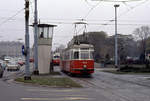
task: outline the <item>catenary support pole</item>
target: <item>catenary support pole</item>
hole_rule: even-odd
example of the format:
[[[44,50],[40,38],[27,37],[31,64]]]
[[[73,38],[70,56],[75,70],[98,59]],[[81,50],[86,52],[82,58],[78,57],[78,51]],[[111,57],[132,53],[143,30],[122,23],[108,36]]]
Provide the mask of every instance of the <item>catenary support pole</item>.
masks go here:
[[[115,66],[117,69],[118,65],[118,46],[117,33],[117,7],[118,7],[120,6],[116,4],[114,5],[115,9]]]
[[[34,74],[37,75],[39,74],[38,67],[38,43],[37,45],[38,41],[37,43],[38,39],[38,17],[37,4],[37,0],[35,0],[35,5],[34,18]]]
[[[26,52],[25,59],[26,57],[25,62],[26,60],[25,65],[25,73],[24,80],[31,80],[30,69],[29,59],[30,57],[30,53],[29,40],[29,0],[25,0],[25,48]]]

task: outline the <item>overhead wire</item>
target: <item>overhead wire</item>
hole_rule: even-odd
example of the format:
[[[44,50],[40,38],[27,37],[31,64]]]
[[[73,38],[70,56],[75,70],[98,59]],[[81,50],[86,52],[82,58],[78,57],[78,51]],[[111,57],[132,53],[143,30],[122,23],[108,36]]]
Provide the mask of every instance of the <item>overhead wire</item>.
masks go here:
[[[43,19],[45,20],[49,23],[56,23],[61,24],[65,23],[68,24],[66,23],[71,24],[69,23],[73,24],[76,20],[81,20],[79,19],[71,19],[73,20],[69,19]],[[84,21],[91,22],[93,22],[97,21],[95,22],[99,21],[97,22],[103,21],[101,22],[108,21],[115,21],[111,19],[106,19],[108,20],[104,19],[99,19],[101,20],[97,19],[89,19]],[[118,21],[124,21],[129,22],[127,21],[132,22],[150,22],[150,20],[128,20],[125,19],[121,20]],[[14,20],[15,20],[15,19],[14,18]],[[56,20],[56,21],[55,22],[55,20]]]
[[[137,7],[140,6],[150,0],[144,0],[144,1],[138,4],[133,7],[130,6],[130,9],[120,14],[118,17],[120,17],[126,14]],[[124,1],[123,4],[125,4]],[[127,3],[126,6],[128,6]]]
[[[9,17],[3,17],[3,19],[5,19],[5,20],[0,23],[0,26],[1,26],[11,20],[16,20],[14,19],[16,16],[19,15],[22,11],[24,11],[24,8],[20,9],[20,10],[18,10],[16,13]],[[32,1],[30,1],[31,10],[32,14],[34,14],[34,12],[33,12],[33,6],[32,5],[33,4]],[[18,20],[18,17],[17,20]],[[6,19],[5,19],[6,18]]]
[[[126,14],[137,7],[140,6],[150,0],[145,0],[145,1],[140,3],[133,7],[129,7],[132,9],[128,9],[128,10],[124,12],[119,15],[118,14],[118,18],[119,18],[124,15]],[[108,25],[110,25],[108,24],[115,21],[113,17],[112,20],[109,21],[102,26],[106,25],[104,26]],[[126,6],[128,5],[124,2],[121,3],[125,4]]]
[[[93,5],[92,5],[87,0],[85,0],[88,5],[93,7],[88,11],[88,13],[84,16],[84,19],[87,18],[88,15],[94,10],[94,8],[96,8],[100,4],[100,2],[93,6]],[[131,6],[129,7],[130,9],[128,9],[128,11],[124,12],[123,13],[119,15],[119,17],[124,15],[124,14],[128,13],[130,11],[138,6],[139,6],[144,3],[143,2],[141,3],[136,5],[135,7],[131,7]],[[95,25],[101,25],[104,26],[105,25],[106,26],[106,25],[113,25],[113,24],[109,24],[109,22],[113,22],[114,21],[114,19],[111,20],[108,20],[108,23],[105,23],[105,24],[95,24]],[[58,23],[58,24],[73,24],[69,22],[51,22],[51,23]],[[120,25],[131,25],[131,26],[135,26],[140,24],[120,24]],[[121,2],[124,4],[128,7],[129,5],[126,4],[126,2]],[[79,31],[78,32],[80,32],[82,29],[79,29]],[[61,19],[61,20],[66,20],[66,19]],[[57,20],[57,19],[53,19],[53,20]],[[146,2],[147,0],[145,0]],[[84,28],[84,27],[81,27]],[[145,3],[145,2],[144,2]],[[67,20],[68,20],[68,19]],[[93,24],[94,25],[94,24]],[[142,25],[142,24],[141,25]]]
[[[100,3],[101,2],[96,3],[98,4],[92,5],[86,0],[84,1],[90,6],[92,6],[85,16],[81,19],[77,19],[83,21],[84,21],[89,15]],[[76,36],[78,32],[79,33],[81,30],[82,32],[83,27],[84,29],[86,25],[85,25],[78,30],[77,30],[77,26],[75,25],[76,26],[75,29],[76,31],[74,32]]]
[[[150,24],[150,23],[126,23],[128,24],[124,23],[121,23],[117,25],[141,25]],[[98,23],[90,22],[86,24],[91,25],[113,25],[115,24],[105,23]],[[62,24],[75,24],[72,22],[47,22],[49,23]],[[82,30],[82,28],[86,27],[84,26],[79,30]],[[129,19],[129,21],[130,21],[130,20]]]
[[[133,8],[126,3],[127,2],[121,2],[127,7],[128,10],[131,9]]]
[[[88,12],[83,18],[84,19],[86,19],[89,14],[102,2],[98,2],[97,4],[92,6],[92,7]],[[87,0],[84,1],[88,4],[89,4]]]
[[[97,1],[110,2],[131,2],[140,1],[142,0],[91,0],[93,1]]]
[[[16,12],[16,13],[5,20],[0,23],[0,27],[1,26],[9,21],[15,17],[19,14],[25,9],[23,8],[19,10]]]

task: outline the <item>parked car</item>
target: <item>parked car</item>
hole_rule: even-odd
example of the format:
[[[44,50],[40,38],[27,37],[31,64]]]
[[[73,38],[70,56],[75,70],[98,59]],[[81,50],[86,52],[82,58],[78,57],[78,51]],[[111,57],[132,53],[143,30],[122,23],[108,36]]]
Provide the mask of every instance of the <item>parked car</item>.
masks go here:
[[[30,62],[34,62],[34,59],[32,58],[29,59]]]
[[[18,61],[18,63],[21,67],[22,66],[26,63],[23,61]]]
[[[15,62],[9,62],[7,65],[7,71],[12,71],[16,70],[16,71],[20,69],[20,66]]]
[[[0,78],[4,77],[3,76],[3,73],[4,71],[0,62]]]

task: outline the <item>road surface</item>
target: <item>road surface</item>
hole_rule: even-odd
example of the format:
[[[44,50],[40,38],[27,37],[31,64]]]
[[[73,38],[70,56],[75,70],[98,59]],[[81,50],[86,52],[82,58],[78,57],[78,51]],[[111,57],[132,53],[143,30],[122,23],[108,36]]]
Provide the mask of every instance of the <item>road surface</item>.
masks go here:
[[[7,75],[2,79],[0,79],[0,101],[150,101],[150,79],[149,81],[150,75],[121,75],[101,72],[98,68],[96,70],[92,77],[91,78],[87,77],[73,77],[72,79],[81,84],[85,87],[81,88],[53,88],[45,86],[39,86],[20,84],[16,83],[12,81],[12,79],[16,74],[16,72],[8,72],[4,75]],[[20,75],[19,71],[16,75]],[[6,79],[8,75],[9,79]],[[63,75],[61,76],[65,76],[67,75]]]

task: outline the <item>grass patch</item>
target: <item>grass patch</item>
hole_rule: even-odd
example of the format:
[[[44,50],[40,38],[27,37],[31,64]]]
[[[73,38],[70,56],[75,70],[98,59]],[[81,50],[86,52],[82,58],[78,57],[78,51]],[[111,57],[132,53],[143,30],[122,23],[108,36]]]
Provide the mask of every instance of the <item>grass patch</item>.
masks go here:
[[[61,73],[59,72],[51,72],[50,75],[61,75]]]
[[[61,75],[61,73],[59,72],[50,72],[52,73],[44,74],[40,74],[40,76],[50,76],[55,75],[53,76],[57,75]]]
[[[36,84],[43,85],[47,85],[53,87],[83,87],[79,84],[78,84],[69,78],[65,77],[47,77],[41,76],[43,77],[39,76],[34,76],[33,75],[32,80],[24,80],[24,78],[23,77],[15,79],[15,81],[20,82],[27,83]]]

